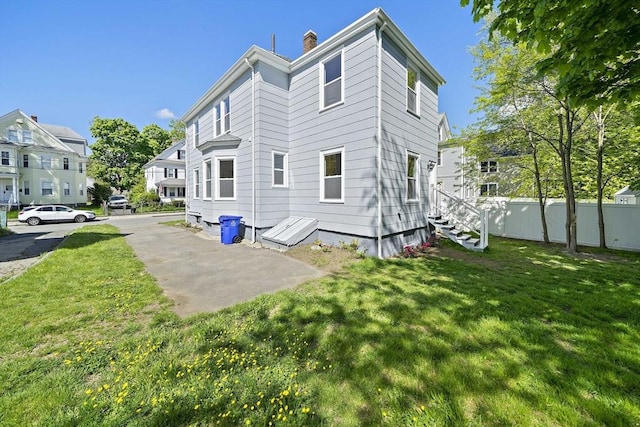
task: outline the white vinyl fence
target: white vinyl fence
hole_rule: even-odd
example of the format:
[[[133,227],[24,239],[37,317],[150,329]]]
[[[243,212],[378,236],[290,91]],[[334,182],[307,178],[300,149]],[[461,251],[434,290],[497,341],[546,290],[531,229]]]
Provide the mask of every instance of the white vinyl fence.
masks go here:
[[[534,200],[512,200],[501,198],[488,198],[479,204],[480,208],[489,210],[489,233],[498,236],[530,240],[541,241],[543,236],[538,202]],[[640,251],[640,205],[629,205],[606,203],[603,207],[605,225],[606,243],[608,248]],[[599,237],[597,203],[578,202],[577,207],[577,240],[579,245],[592,246],[599,246]],[[565,201],[549,201],[545,206],[545,211],[549,236],[552,242],[566,243],[565,224],[566,220]]]

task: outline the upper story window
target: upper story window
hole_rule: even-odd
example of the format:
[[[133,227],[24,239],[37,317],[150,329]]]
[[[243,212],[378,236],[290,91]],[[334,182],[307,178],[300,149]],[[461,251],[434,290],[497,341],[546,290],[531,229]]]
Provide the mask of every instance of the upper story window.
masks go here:
[[[325,151],[320,153],[320,168],[321,172],[320,183],[320,201],[325,202],[344,202],[344,179],[343,175],[344,167],[344,148],[340,148],[333,150]]]
[[[52,160],[51,156],[45,155],[41,155],[41,169],[51,169],[52,164]]]
[[[180,160],[185,158],[184,150],[178,150],[177,153],[177,159]]]
[[[498,165],[497,161],[484,161],[480,162],[480,171],[483,173],[493,173],[498,172]]]
[[[63,158],[63,170],[69,170],[69,158]]]
[[[79,173],[83,173],[83,163],[81,162],[79,162]]]
[[[419,200],[419,156],[413,153],[408,152],[407,155],[407,201],[415,201]]]
[[[33,142],[32,135],[32,131],[28,130],[22,130],[22,142],[25,143],[31,143]]]
[[[437,166],[442,166],[442,151],[439,150],[437,153]]]
[[[408,111],[416,115],[420,115],[419,109],[420,101],[419,78],[419,72],[415,69],[409,65],[407,68],[407,111]]]
[[[28,130],[16,129],[7,129],[7,139],[11,142],[18,143],[16,142],[28,143],[33,143],[32,135],[32,131]]]
[[[288,154],[279,152],[273,152],[273,174],[272,185],[275,187],[288,187]]]
[[[2,151],[0,154],[0,164],[3,166],[9,166],[10,164],[10,156],[8,151]]]
[[[226,98],[215,105],[214,110],[214,115],[215,135],[216,137],[230,131],[230,99],[228,95]]]
[[[199,119],[196,119],[194,123],[193,122],[194,141],[194,147],[197,147],[199,144]]]
[[[227,199],[231,200],[235,199],[235,158],[231,157],[232,158],[217,158],[216,161],[217,170],[216,183],[216,199]]]
[[[18,142],[18,130],[12,129],[7,129],[7,137],[10,143],[11,142]]]
[[[343,53],[341,52],[327,60],[320,63],[320,75],[321,79],[320,92],[320,109],[324,109],[344,102],[343,67]]]
[[[23,154],[23,166],[24,168],[28,168],[29,166],[29,155],[27,154]]]

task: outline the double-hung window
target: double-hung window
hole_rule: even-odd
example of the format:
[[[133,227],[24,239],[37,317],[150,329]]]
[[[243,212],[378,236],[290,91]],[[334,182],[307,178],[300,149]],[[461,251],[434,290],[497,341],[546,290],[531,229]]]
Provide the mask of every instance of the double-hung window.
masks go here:
[[[419,201],[419,175],[420,169],[419,160],[419,156],[413,153],[407,152],[407,168],[406,172],[407,182],[407,201]]]
[[[407,111],[413,114],[418,115],[420,114],[419,109],[420,101],[419,78],[419,73],[416,69],[409,65],[407,67]]]
[[[70,196],[70,184],[69,182],[65,182],[63,188],[63,195],[66,196]]]
[[[344,162],[345,158],[344,153],[344,147],[338,149],[325,151],[320,153],[320,202],[344,202]]]
[[[343,68],[343,51],[325,61],[320,63],[320,78],[321,82],[320,87],[320,109],[323,109],[342,103],[344,99]]]
[[[437,166],[442,166],[442,151],[439,150],[437,154]]]
[[[235,177],[236,173],[235,168],[235,157],[216,158],[216,167],[217,171],[216,180],[216,198],[223,200],[231,200],[235,199]]]
[[[498,171],[498,166],[497,161],[484,161],[480,162],[480,171],[483,173],[494,173]]]
[[[51,169],[52,161],[52,160],[51,156],[45,155],[41,155],[41,169]]]
[[[31,195],[30,194],[30,184],[28,180],[24,180],[26,181],[23,181],[23,191],[25,196]]]
[[[27,154],[23,154],[23,166],[24,168],[28,168],[29,166],[29,155]]]
[[[483,196],[497,196],[498,194],[497,189],[499,184],[495,183],[484,183],[486,184],[481,184],[480,189],[480,195]]]
[[[212,199],[212,164],[211,160],[204,161],[204,199]]]
[[[63,170],[69,170],[69,158],[63,158]]]
[[[53,182],[51,181],[42,181],[41,184],[41,195],[44,196],[49,196],[53,195]]]
[[[7,151],[2,151],[0,154],[0,164],[3,166],[9,166],[10,164],[10,153]]]
[[[83,173],[83,163],[81,162],[79,162],[79,173]]]
[[[32,135],[32,131],[28,130],[23,130],[22,133],[22,142],[25,143],[31,143],[33,142]]]
[[[14,129],[7,129],[7,137],[9,141],[9,142],[13,142],[15,143],[19,142],[18,137],[18,130]]]
[[[84,194],[83,184],[79,184],[79,195],[81,196],[85,195]]]
[[[199,120],[198,118],[194,121],[193,125],[194,139],[194,147],[197,147],[199,144]]]
[[[275,187],[288,187],[288,153],[277,152],[273,151],[273,164],[272,185]]]
[[[193,197],[197,199],[200,198],[200,171],[197,167],[196,169],[194,169],[193,177],[194,183],[194,192]]]
[[[214,115],[215,137],[219,136],[230,131],[230,97],[228,96],[222,100],[215,105],[214,110]]]

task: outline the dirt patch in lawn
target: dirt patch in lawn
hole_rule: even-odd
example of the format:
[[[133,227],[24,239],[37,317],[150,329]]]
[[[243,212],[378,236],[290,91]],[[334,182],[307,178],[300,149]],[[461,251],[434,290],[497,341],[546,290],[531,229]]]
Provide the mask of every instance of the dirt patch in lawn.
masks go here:
[[[290,257],[299,260],[320,270],[331,273],[337,272],[346,266],[361,260],[362,256],[358,255],[355,251],[334,246],[302,245],[289,250],[285,254]]]

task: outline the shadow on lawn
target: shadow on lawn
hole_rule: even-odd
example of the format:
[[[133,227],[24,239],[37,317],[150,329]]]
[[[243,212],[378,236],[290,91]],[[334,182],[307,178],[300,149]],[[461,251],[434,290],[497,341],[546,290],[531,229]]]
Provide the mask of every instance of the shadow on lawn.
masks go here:
[[[408,413],[425,404],[435,423],[464,423],[481,420],[490,424],[513,423],[509,407],[494,410],[495,402],[507,399],[523,409],[525,422],[582,424],[588,421],[608,425],[634,425],[640,392],[639,331],[640,325],[640,284],[631,269],[623,270],[593,261],[549,258],[542,250],[539,256],[511,265],[497,262],[495,267],[465,263],[452,259],[425,259],[386,261],[370,260],[352,267],[351,271],[324,280],[322,292],[316,292],[313,284],[291,294],[268,324],[271,329],[258,332],[258,339],[286,337],[293,324],[297,325],[320,354],[335,362],[334,387],[359,405],[357,417],[365,424],[382,422],[379,413],[387,400]],[[396,389],[393,396],[384,395],[384,390]]]

